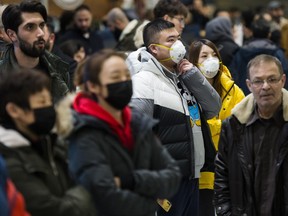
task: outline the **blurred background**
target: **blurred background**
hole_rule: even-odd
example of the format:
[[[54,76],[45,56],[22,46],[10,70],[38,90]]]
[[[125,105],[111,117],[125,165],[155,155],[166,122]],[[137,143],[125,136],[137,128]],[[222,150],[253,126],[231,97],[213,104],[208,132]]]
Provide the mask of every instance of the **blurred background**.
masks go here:
[[[41,0],[48,10],[50,15],[53,16],[59,17],[63,10],[73,10],[82,3],[86,4],[91,8],[93,12],[94,20],[101,20],[110,9],[116,6],[119,6],[126,9],[135,8],[135,6],[137,10],[145,10],[153,8],[157,1],[158,0]],[[207,0],[203,2],[211,8],[211,13],[218,8],[224,9],[228,9],[232,7],[237,8],[241,10],[246,10],[257,7],[265,7],[270,0]],[[18,0],[1,0],[0,4],[18,3],[22,1]],[[285,13],[287,17],[288,0],[278,0],[285,5]],[[183,0],[181,1],[187,5],[192,4],[193,0]]]

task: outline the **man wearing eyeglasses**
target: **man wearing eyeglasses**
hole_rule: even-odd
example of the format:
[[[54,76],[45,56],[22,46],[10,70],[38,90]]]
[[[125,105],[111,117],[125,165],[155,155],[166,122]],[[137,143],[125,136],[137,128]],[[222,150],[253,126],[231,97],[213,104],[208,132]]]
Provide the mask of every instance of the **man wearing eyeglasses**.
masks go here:
[[[216,208],[217,215],[241,215],[254,216],[259,215],[263,216],[288,215],[288,210],[287,206],[288,200],[287,193],[288,195],[288,91],[283,88],[286,80],[286,76],[283,71],[280,61],[276,58],[270,55],[261,54],[257,56],[250,61],[247,66],[248,72],[246,83],[249,89],[252,93],[240,102],[232,111],[232,116],[225,121],[222,125],[222,130],[219,145],[219,150],[215,162],[215,183],[214,187],[215,195],[214,203]]]
[[[155,19],[158,18],[162,18],[167,21],[172,22],[175,26],[175,28],[180,35],[181,35],[183,30],[185,26],[185,20],[188,14],[188,10],[186,6],[178,0],[159,0],[155,7],[153,12],[154,14]]]

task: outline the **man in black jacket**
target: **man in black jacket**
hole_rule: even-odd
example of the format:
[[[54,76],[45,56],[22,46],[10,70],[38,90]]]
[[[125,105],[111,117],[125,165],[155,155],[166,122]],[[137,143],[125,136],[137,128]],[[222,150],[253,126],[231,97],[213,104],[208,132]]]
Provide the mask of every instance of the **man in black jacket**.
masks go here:
[[[3,59],[0,63],[0,77],[5,76],[12,71],[16,72],[23,68],[34,68],[39,70],[48,75],[51,80],[51,89],[54,103],[56,102],[66,94],[69,90],[69,65],[61,60],[60,58],[45,50],[44,29],[47,18],[47,12],[44,6],[38,1],[22,1],[19,5],[11,4],[5,9],[2,15],[2,19],[5,30],[12,42],[12,43],[4,54]]]
[[[56,41],[59,45],[65,41],[69,39],[77,40],[82,42],[84,46],[85,52],[88,56],[104,48],[103,40],[102,39],[98,33],[97,30],[93,29],[92,20],[93,22],[93,17],[92,13],[90,9],[87,5],[81,5],[75,9],[74,14],[74,27],[68,31]]]
[[[287,108],[288,102],[288,92],[283,88],[286,80],[286,76],[283,71],[280,61],[275,57],[268,55],[259,55],[250,61],[248,65],[248,75],[246,81],[248,88],[252,93],[242,100],[232,111],[232,116],[222,124],[222,130],[219,145],[219,151],[215,161],[216,165],[215,170],[215,183],[214,188],[215,198],[214,203],[216,207],[217,215],[241,215],[254,216],[259,215],[263,216],[288,215],[287,202],[288,174],[288,112]]]

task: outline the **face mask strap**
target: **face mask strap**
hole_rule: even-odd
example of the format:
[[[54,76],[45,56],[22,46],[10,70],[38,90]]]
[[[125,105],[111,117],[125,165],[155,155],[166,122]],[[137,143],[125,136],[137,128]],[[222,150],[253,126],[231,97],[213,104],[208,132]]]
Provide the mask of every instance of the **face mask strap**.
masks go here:
[[[171,48],[164,45],[158,44],[150,44],[150,47],[152,45],[156,46],[170,50],[171,50]]]
[[[160,60],[158,61],[165,62],[173,59],[170,57],[162,60]]]
[[[152,45],[156,46],[170,50],[171,50],[171,48],[164,45],[158,44],[150,44],[150,47]],[[171,57],[161,60],[158,61],[164,62],[168,61],[172,59]]]

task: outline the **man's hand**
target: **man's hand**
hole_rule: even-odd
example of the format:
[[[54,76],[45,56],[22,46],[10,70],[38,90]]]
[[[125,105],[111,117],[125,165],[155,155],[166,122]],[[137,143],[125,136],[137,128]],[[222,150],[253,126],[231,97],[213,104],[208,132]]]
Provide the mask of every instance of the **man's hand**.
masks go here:
[[[184,59],[180,61],[177,66],[177,71],[178,69],[179,75],[180,75],[185,73],[193,68],[193,64],[186,59]]]

